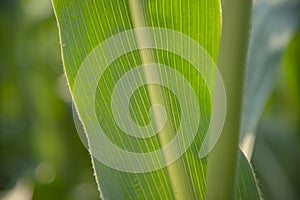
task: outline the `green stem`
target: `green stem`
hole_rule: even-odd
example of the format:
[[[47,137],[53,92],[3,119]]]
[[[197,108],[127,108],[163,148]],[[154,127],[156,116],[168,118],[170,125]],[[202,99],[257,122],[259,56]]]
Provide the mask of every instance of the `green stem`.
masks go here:
[[[250,19],[251,14],[252,2],[251,0],[223,0],[223,29],[221,39],[219,54],[219,69],[222,75],[226,90],[227,100],[227,113],[223,131],[218,142],[209,156],[208,161],[206,193],[207,199],[234,199],[237,161],[240,124],[241,120],[241,108],[243,92],[244,73],[245,69],[247,55]]]

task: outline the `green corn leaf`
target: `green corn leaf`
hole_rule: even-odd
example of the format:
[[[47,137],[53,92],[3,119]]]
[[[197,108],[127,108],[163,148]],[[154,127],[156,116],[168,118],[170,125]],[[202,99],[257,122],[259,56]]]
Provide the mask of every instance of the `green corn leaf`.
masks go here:
[[[214,68],[217,61],[221,28],[220,0],[199,1],[195,0],[182,1],[178,0],[157,0],[149,1],[127,0],[117,0],[113,1],[105,0],[53,0],[53,4],[59,26],[64,67],[70,90],[87,137],[96,179],[102,198],[107,199],[205,199],[207,157],[199,158],[199,151],[205,139],[206,132],[209,128],[210,119],[212,114],[210,92],[216,72]],[[177,145],[184,148],[184,154],[178,157],[176,161],[172,160],[179,152],[165,151],[142,163],[137,160],[126,160],[128,153],[123,158],[120,152],[136,152],[140,154],[150,152],[156,152],[178,136],[172,133],[182,129],[187,130],[194,128],[195,121],[199,121],[196,128],[195,136],[191,143],[187,143],[185,137],[180,138]],[[236,199],[259,199],[259,191],[250,165],[241,153],[239,160],[236,193]],[[186,80],[194,91],[199,110],[190,95],[176,94],[169,88],[158,85],[158,81],[162,81],[167,85],[187,91],[182,85]],[[113,146],[118,146],[118,150],[100,142],[99,138],[98,125]],[[205,59],[198,62],[207,66],[201,75],[197,71],[193,65],[198,59],[198,55]],[[146,127],[144,133],[141,128],[129,135],[125,129],[132,122],[140,127]],[[115,117],[122,108],[128,108],[128,115],[120,116],[122,121],[126,121],[123,125],[116,122]],[[167,51],[168,48],[185,49],[181,53],[187,56],[183,58],[174,51]],[[152,82],[147,85],[126,85],[139,80]],[[170,77],[168,73],[178,73],[182,75],[182,80],[175,76]],[[136,89],[128,100],[126,94],[131,88]],[[119,84],[124,89],[114,93],[115,87]],[[153,108],[152,104],[160,104],[164,106],[164,111],[159,107]],[[137,75],[134,70],[138,66],[144,66],[138,69],[142,72]],[[155,29],[143,29],[143,27],[160,27],[159,31]],[[202,46],[196,51],[193,47],[193,43]],[[187,113],[194,117],[188,119],[182,118]],[[144,137],[134,137],[140,130]],[[104,69],[100,67],[104,62],[109,66]],[[191,46],[184,48],[187,43],[181,41],[189,41]],[[155,48],[150,45],[153,41],[159,48]],[[153,66],[148,63],[159,63],[161,66]],[[117,103],[113,99],[114,95],[119,96]],[[144,45],[149,47],[145,49],[137,48]],[[122,78],[123,74],[129,74],[126,79]],[[99,157],[105,159],[104,163],[99,161]],[[163,70],[159,67],[171,66]],[[159,133],[151,136],[151,131]],[[141,171],[130,170],[143,168]],[[91,70],[87,70],[90,66],[94,66]],[[220,163],[227,161],[225,157]],[[171,165],[162,166],[166,162]],[[166,121],[160,120],[161,115]],[[188,124],[182,124],[182,119]],[[181,95],[183,100],[177,99]],[[160,129],[162,121],[164,126]],[[90,95],[93,90],[95,94]],[[115,112],[114,106],[118,108]],[[110,158],[119,158],[114,160]]]
[[[299,23],[299,9],[300,5],[299,1],[288,0],[272,1],[258,0],[254,6],[253,11],[253,22],[251,34],[249,53],[249,61],[246,70],[246,78],[244,100],[244,104],[242,112],[242,124],[240,138],[240,142],[244,144],[246,148],[243,148],[247,154],[251,155],[257,126],[267,99],[270,95],[277,77],[282,58],[283,52],[296,29]]]

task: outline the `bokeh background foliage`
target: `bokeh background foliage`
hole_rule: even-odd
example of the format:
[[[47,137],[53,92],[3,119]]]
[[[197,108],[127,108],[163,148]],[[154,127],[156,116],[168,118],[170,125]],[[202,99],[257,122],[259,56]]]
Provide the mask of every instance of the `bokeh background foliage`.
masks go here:
[[[72,117],[72,109],[65,80],[63,73],[58,36],[58,32],[50,1],[46,0],[1,0],[0,7],[0,136],[0,194],[4,198],[8,190],[14,188],[16,183],[19,190],[25,189],[35,199],[97,199],[98,193],[95,183],[88,153],[81,143],[76,131]]]
[[[0,198],[6,199],[19,194],[26,199],[97,199],[98,195],[88,153],[81,143],[73,123],[71,105],[63,72],[58,39],[58,32],[51,5],[50,0],[0,0]],[[300,33],[297,22],[297,26],[291,30],[287,40],[287,45],[282,46],[282,54],[270,56],[269,61],[277,60],[278,67],[272,82],[271,93],[258,126],[256,142],[252,159],[254,168],[265,199],[299,199],[300,171],[300,80]],[[265,32],[267,38],[283,29],[276,29],[271,32]],[[277,6],[279,1],[264,1]],[[277,37],[273,43],[279,42],[285,38]]]

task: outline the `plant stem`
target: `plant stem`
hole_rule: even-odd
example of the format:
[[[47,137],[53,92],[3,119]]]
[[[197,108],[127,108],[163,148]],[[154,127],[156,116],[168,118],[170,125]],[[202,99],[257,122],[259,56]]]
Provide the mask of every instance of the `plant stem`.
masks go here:
[[[223,29],[221,39],[219,54],[219,69],[222,75],[226,90],[227,100],[227,114],[223,130],[219,140],[209,156],[208,161],[206,195],[207,199],[234,199],[237,161],[239,136],[243,90],[244,74],[246,62],[248,46],[249,30],[252,2],[251,0],[223,0]]]

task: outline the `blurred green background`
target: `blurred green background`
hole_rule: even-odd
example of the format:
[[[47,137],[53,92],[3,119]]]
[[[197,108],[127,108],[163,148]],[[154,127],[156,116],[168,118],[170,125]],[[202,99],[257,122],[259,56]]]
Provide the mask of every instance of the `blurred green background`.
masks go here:
[[[0,199],[12,200],[41,199],[45,200],[50,199],[98,199],[98,193],[94,179],[89,156],[87,151],[81,143],[75,128],[72,115],[72,107],[62,67],[57,27],[50,0],[0,0]],[[300,199],[300,57],[300,29],[292,29],[289,37],[288,44],[284,46],[281,53],[269,58],[268,62],[278,59],[275,82],[275,86],[268,101],[263,115],[257,129],[257,137],[252,160],[259,184],[266,199]]]
[[[0,198],[7,199],[71,199],[98,199],[98,192],[95,183],[88,153],[79,138],[73,122],[71,102],[63,72],[57,27],[50,0],[0,0],[0,7]]]

